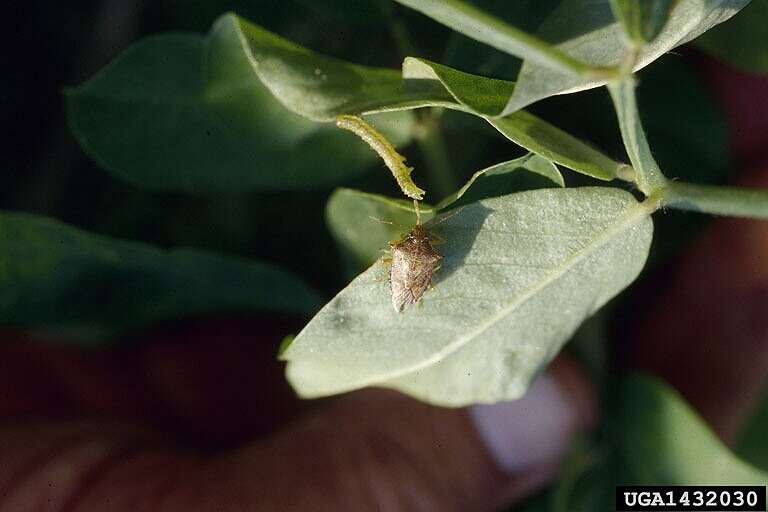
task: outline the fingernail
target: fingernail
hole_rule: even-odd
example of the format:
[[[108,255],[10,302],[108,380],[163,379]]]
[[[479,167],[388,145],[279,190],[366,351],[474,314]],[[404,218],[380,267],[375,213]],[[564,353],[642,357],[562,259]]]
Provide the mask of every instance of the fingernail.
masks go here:
[[[469,415],[481,439],[499,468],[508,473],[516,473],[524,469],[555,461],[564,455],[574,432],[579,429],[580,421],[578,407],[570,395],[562,390],[557,380],[549,374],[544,374],[535,380],[524,397],[514,401],[502,402],[490,405],[482,404],[469,407]]]

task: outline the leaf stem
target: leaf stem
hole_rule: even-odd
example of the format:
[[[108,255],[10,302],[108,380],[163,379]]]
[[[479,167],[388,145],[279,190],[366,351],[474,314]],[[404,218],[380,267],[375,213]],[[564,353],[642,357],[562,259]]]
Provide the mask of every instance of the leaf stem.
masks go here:
[[[738,187],[705,185],[695,184],[676,181],[670,181],[664,190],[662,205],[671,208],[720,215],[764,219],[768,219],[768,190]]]
[[[608,88],[616,111],[623,142],[635,173],[635,181],[639,189],[647,196],[651,196],[667,187],[667,181],[652,155],[640,118],[638,110],[635,91],[636,83],[635,79],[631,75],[608,83]]]
[[[630,42],[626,47],[622,61],[619,67],[619,76],[623,78],[631,76],[640,53],[640,46],[633,42]]]

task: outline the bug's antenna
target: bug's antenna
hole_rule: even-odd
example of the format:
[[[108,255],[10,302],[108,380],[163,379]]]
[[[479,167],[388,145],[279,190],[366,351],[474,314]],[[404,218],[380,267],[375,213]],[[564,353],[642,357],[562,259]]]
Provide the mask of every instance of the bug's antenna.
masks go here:
[[[434,227],[448,220],[461,212],[466,206],[460,206],[450,211],[446,214],[442,214],[441,216],[432,218],[427,222],[427,226]]]
[[[421,224],[420,219],[420,213],[418,201],[419,200],[413,199],[415,213],[416,215],[416,224],[419,225]]]
[[[388,221],[380,219],[376,217],[372,216],[369,215],[369,219],[384,224],[395,225],[395,223],[391,221]]]

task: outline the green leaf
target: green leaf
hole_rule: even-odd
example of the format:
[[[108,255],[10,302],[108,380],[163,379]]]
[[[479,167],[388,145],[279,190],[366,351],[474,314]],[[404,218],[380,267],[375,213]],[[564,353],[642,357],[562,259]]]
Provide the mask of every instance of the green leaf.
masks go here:
[[[768,440],[765,435],[768,430],[768,385],[763,392],[763,396],[745,427],[739,436],[736,445],[736,452],[747,461],[753,464],[763,470],[768,471]]]
[[[519,158],[499,163],[474,173],[467,183],[454,193],[440,201],[436,207],[437,210],[443,210],[450,206],[458,206],[457,201],[463,197],[462,205],[482,199],[504,195],[513,191],[502,185],[508,178],[510,174],[520,170],[527,171],[544,177],[561,187],[565,186],[564,179],[555,165],[550,161],[533,153],[529,154]],[[478,193],[475,184],[478,179],[482,182],[487,182],[489,186],[481,187],[482,191]],[[465,195],[471,186],[473,190],[468,199]]]
[[[635,172],[634,178],[640,190],[647,195],[662,189],[666,186],[666,181],[652,154],[645,135],[639,115],[635,94],[635,80],[631,76],[621,80],[609,83],[608,88],[616,110],[620,129],[625,147]]]
[[[392,307],[385,263],[378,262],[348,285],[312,319],[282,356],[288,361],[287,377],[299,394],[306,397],[317,397],[374,385],[394,388],[431,403],[453,406],[518,398],[532,379],[555,355],[582,321],[634,280],[645,262],[653,230],[647,207],[622,190],[603,188],[540,189],[481,201],[426,224],[428,230],[435,225],[447,242],[437,247],[443,256],[442,267],[434,277],[434,288],[426,292],[420,304],[397,314]]]
[[[549,16],[538,31],[538,35],[572,57],[593,66],[609,67],[619,65],[625,57],[625,35],[620,23],[616,21],[610,6],[611,0],[564,0]],[[666,25],[652,42],[641,47],[633,70],[641,69],[674,48],[693,39],[712,27],[726,20],[747,4],[750,0],[677,0],[669,15]],[[575,92],[605,84],[607,77],[584,77],[566,73],[531,60],[525,60],[517,78],[514,93],[503,113],[511,113],[537,101],[556,94]]]
[[[511,54],[569,74],[576,75],[589,71],[591,67],[564,53],[540,39],[513,26],[462,0],[396,0],[397,2],[412,8],[469,37]]]
[[[611,4],[614,14],[621,24],[629,40],[637,46],[653,41],[663,29],[675,0],[611,0]]]
[[[172,34],[150,37],[133,45],[97,75],[79,87],[66,91],[70,126],[86,152],[103,167],[119,177],[141,186],[157,189],[207,193],[312,188],[334,184],[358,174],[376,161],[376,155],[363,145],[351,144],[352,136],[329,125],[314,123],[284,108],[255,75],[230,17],[224,17],[208,38],[190,34]],[[412,116],[401,112],[377,116],[373,122],[396,144],[403,144],[411,138]]]
[[[653,378],[638,376],[626,380],[622,388],[622,402],[629,405],[621,408],[620,429],[623,455],[633,474],[633,483],[645,485],[768,485],[768,475],[736,458],[682,398],[670,387]]]
[[[522,147],[560,165],[601,180],[613,180],[624,165],[613,160],[601,152],[567,133],[539,118],[525,111],[518,111],[506,117],[500,118],[485,118],[489,123],[506,137]]]
[[[416,220],[412,201],[392,198],[350,189],[338,189],[331,195],[326,208],[326,223],[341,249],[342,255],[348,262],[355,275],[382,257],[381,249],[391,240],[399,239],[412,228]],[[423,222],[433,217],[432,208],[420,202],[420,210]]]
[[[89,332],[92,340],[103,339],[129,329],[180,316],[220,311],[268,311],[303,316],[315,311],[321,302],[319,296],[291,274],[267,264],[220,256],[209,252],[190,249],[161,250],[144,244],[114,239],[85,232],[50,219],[26,214],[0,213],[0,323],[7,326],[81,330]]]
[[[71,126],[86,151],[104,167],[136,184],[153,188],[205,192],[322,187],[348,178],[375,161],[375,155],[361,143],[352,143],[351,135],[309,120],[330,121],[340,114],[364,114],[437,105],[480,115],[500,113],[515,84],[471,75],[419,59],[406,59],[403,76],[395,70],[359,66],[316,54],[229,13],[218,20],[208,38],[180,34],[151,37],[134,45],[98,75],[67,94]],[[527,149],[575,170],[604,179],[612,179],[617,164],[597,151],[530,114],[522,113],[499,123],[504,134]],[[394,144],[404,144],[412,135],[412,116],[401,111],[377,115],[377,125]]]
[[[405,58],[402,76],[397,76],[393,70],[363,67],[315,54],[243,20],[230,15],[219,21],[219,26],[235,23],[244,40],[256,73],[286,107],[305,116],[319,120],[331,120],[342,114],[367,113],[428,106],[441,106],[477,114],[499,113],[514,87],[514,83],[471,75],[421,59]],[[492,124],[509,138],[529,150],[570,168],[603,179],[613,179],[618,164],[592,148],[529,113],[521,113],[513,118],[498,121],[504,128],[489,120]]]
[[[747,72],[768,73],[768,31],[765,26],[768,21],[768,0],[752,0],[748,6],[731,21],[704,34],[695,41],[696,46],[708,53],[718,58],[726,61]]]
[[[498,116],[502,112],[514,89],[516,83],[508,81],[478,76],[467,73],[436,63],[423,59],[412,57],[406,57],[403,63],[402,70],[403,77],[407,80],[439,81],[455,100],[464,106],[470,112],[480,116]]]
[[[452,101],[442,88],[430,81],[414,81],[406,83],[396,70],[361,66],[315,53],[232,14],[226,14],[214,24],[214,32],[226,33],[229,40],[237,39],[251,64],[253,71],[263,83],[285,107],[298,114],[317,121],[333,121],[337,115],[369,113],[415,108],[426,106],[441,106]]]
[[[503,109],[515,84],[507,81],[492,79],[466,73],[422,59],[407,57],[403,65],[403,75],[407,80],[438,81],[463,108],[460,109],[482,117],[506,137],[522,147],[547,159],[586,175],[605,180],[615,179],[618,168],[622,166],[596,149],[541,119],[527,112],[520,111],[503,118],[496,117]]]

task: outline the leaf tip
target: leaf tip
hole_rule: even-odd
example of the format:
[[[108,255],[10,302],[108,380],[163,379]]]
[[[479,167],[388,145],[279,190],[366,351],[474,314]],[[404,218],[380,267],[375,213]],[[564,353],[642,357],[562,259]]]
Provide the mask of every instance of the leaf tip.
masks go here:
[[[278,347],[276,356],[278,361],[286,361],[287,359],[285,356],[286,351],[287,351],[297,336],[290,334],[284,337],[281,341]]]

